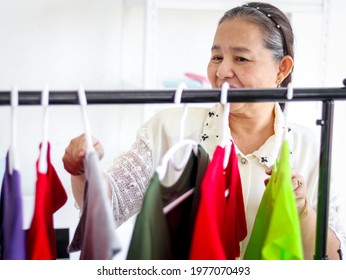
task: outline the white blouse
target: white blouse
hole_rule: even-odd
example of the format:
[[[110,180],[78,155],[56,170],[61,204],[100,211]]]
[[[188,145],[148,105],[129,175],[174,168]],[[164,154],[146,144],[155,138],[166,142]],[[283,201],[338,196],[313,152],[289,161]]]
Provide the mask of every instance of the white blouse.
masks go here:
[[[149,120],[138,130],[137,137],[130,150],[120,155],[106,173],[106,177],[112,188],[112,200],[114,217],[118,226],[140,210],[144,193],[155,170],[166,151],[174,144],[178,142],[180,119],[182,112],[182,108],[173,108],[160,111]],[[275,113],[274,134],[256,151],[250,154],[244,155],[236,148],[242,184],[248,231],[247,238],[241,243],[241,259],[244,253],[249,240],[258,208],[265,188],[264,181],[268,177],[265,173],[265,169],[273,165],[278,155],[281,146],[284,129],[284,117],[279,105],[275,104]],[[311,130],[296,124],[290,124],[288,131],[288,136],[291,153],[291,166],[299,172],[308,184],[308,200],[315,210],[317,206],[317,194],[319,170],[319,146],[320,136]],[[194,140],[203,146],[211,158],[217,145],[221,143],[223,105],[217,104],[210,108],[196,107],[189,107],[185,125],[184,138]],[[333,187],[330,192],[329,225],[341,242],[343,251],[345,253],[346,235],[339,217],[340,205]],[[171,171],[165,184],[171,184],[180,175]],[[229,129],[228,138],[232,138]]]

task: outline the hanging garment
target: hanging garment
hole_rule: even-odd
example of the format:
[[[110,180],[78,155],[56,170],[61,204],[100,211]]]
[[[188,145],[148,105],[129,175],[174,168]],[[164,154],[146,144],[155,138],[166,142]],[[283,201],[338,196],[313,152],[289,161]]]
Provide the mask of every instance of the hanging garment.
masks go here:
[[[201,194],[201,199],[194,228],[190,255],[190,259],[197,260],[216,259],[237,259],[240,255],[240,242],[247,236],[247,230],[241,182],[238,166],[238,160],[233,143],[232,146],[229,161],[225,170],[223,164],[225,152],[225,147],[217,146],[202,183]]]
[[[23,228],[23,212],[21,192],[21,179],[19,171],[14,169],[11,175],[10,173],[9,160],[9,151],[6,157],[6,167],[1,190],[0,203],[0,259],[9,260],[26,260],[25,245],[25,232]]]
[[[252,260],[259,260],[263,259],[270,260],[299,260],[303,259],[303,254],[300,227],[294,193],[291,180],[291,169],[289,161],[289,145],[287,141],[284,141],[281,150],[279,158],[273,168],[271,177],[268,183],[262,199],[256,216],[254,225],[246,252],[243,259]]]
[[[31,224],[26,234],[26,249],[27,259],[34,260],[53,260],[57,258],[56,251],[56,242],[53,217],[53,214],[59,210],[67,201],[67,195],[63,186],[50,159],[50,145],[48,142],[47,153],[47,173],[40,173],[38,168],[39,164],[39,160],[37,160],[36,165],[37,178],[36,182],[35,203],[34,212]],[[42,146],[40,145],[40,151]]]
[[[206,169],[209,162],[209,156],[199,144],[197,158],[192,151],[188,161],[182,173],[177,181],[172,185],[168,187],[163,186],[159,180],[155,171],[144,197],[142,208],[136,219],[135,225],[128,252],[127,259],[132,260],[141,260],[188,259],[194,221],[198,207],[200,186]],[[163,211],[164,207],[191,189],[194,188],[193,194],[177,205],[165,215]]]
[[[116,234],[116,228],[111,209],[110,200],[108,197],[107,192],[108,187],[105,181],[102,173],[99,167],[99,158],[95,151],[94,151],[87,154],[84,160],[85,172],[87,180],[84,191],[83,206],[83,210],[72,241],[69,246],[69,252],[75,252],[80,251],[80,260],[109,260],[114,258],[115,254],[120,251],[120,246]]]
[[[4,181],[3,180],[3,177],[5,172],[6,160],[6,158],[3,158],[1,155],[0,157],[0,182]],[[2,184],[0,184],[0,194],[1,192]]]

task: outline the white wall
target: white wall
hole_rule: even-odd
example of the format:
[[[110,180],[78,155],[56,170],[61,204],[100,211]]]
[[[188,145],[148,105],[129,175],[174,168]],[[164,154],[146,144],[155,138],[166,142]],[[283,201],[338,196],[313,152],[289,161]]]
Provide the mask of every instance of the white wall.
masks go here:
[[[330,26],[328,36],[328,46],[325,82],[325,86],[337,87],[342,86],[342,82],[346,77],[346,42],[343,37],[345,33],[344,30],[346,26],[346,20],[344,12],[346,8],[346,2],[341,0],[334,0],[332,2],[329,20],[330,20]],[[346,192],[344,174],[344,167],[346,135],[345,119],[346,115],[346,101],[335,102],[334,126],[333,143],[332,166],[332,181],[339,190],[341,195],[340,199],[344,205],[343,210],[345,224],[346,226]]]
[[[2,39],[0,46],[0,90],[9,90],[13,85],[17,85],[19,90],[41,90],[47,83],[50,89],[77,89],[81,83],[87,89],[112,89],[119,88],[121,83],[121,36],[122,2],[110,0],[95,1],[89,0],[40,0],[28,1],[0,1],[0,35]],[[101,139],[106,151],[102,164],[105,169],[111,164],[113,157],[129,147],[130,142],[134,141],[136,128],[143,122],[143,106],[105,106],[88,106],[91,130],[96,137]],[[65,206],[59,210],[55,216],[55,227],[60,228],[69,227],[73,230],[78,220],[78,214],[73,204],[69,175],[64,171],[61,159],[70,140],[84,131],[80,110],[75,106],[50,106],[49,111],[49,136],[52,146],[52,161],[69,195],[69,199]],[[32,216],[36,175],[35,164],[38,154],[38,145],[42,136],[42,109],[38,106],[21,106],[18,110],[18,151],[22,177],[24,204],[24,227],[29,227]],[[1,161],[0,170],[4,168],[3,160],[10,142],[10,107],[0,106],[0,157]]]
[[[119,86],[120,68],[119,59],[120,43],[119,45],[121,27],[119,14],[121,9],[120,1],[105,0],[99,1],[87,0],[83,1],[77,0],[40,0],[28,1],[15,0],[11,1],[0,1],[0,32],[2,36],[2,43],[0,47],[1,79],[1,88],[7,88],[15,84],[20,88],[39,88],[47,82],[52,88],[74,88],[78,82],[83,82],[86,88],[95,87],[99,88]]]
[[[142,44],[144,39],[144,10],[142,6],[122,8],[122,1],[108,0],[95,1],[89,0],[36,0],[28,1],[13,0],[0,2],[0,35],[2,39],[0,46],[0,90],[9,90],[13,85],[17,85],[19,90],[42,89],[46,83],[53,89],[77,89],[81,83],[87,89],[111,89],[135,87],[140,88],[143,83],[144,48]],[[224,11],[212,10],[176,10],[162,9],[158,14],[156,60],[156,87],[162,87],[164,79],[182,79],[185,72],[194,72],[206,76],[206,66],[209,58],[210,48],[217,21]],[[326,60],[323,60],[324,48],[322,44],[322,15],[317,13],[296,13],[292,15],[292,22],[296,36],[296,64],[293,84],[300,87],[341,86],[342,79],[346,77],[346,44],[342,37],[346,21],[343,12],[346,8],[345,0],[331,0]],[[102,163],[102,168],[107,168],[111,163],[114,156],[127,149],[134,140],[136,130],[142,122],[163,105],[94,105],[88,107],[91,129],[94,135],[103,143],[106,153]],[[52,146],[52,161],[69,195],[69,201],[55,216],[55,226],[74,228],[78,220],[78,212],[74,209],[68,174],[64,171],[61,159],[70,139],[83,131],[81,115],[78,106],[50,106],[49,136]],[[38,144],[41,138],[42,110],[39,106],[21,106],[18,111],[18,148],[22,175],[25,210],[25,227],[30,224],[33,206],[35,175],[35,164],[38,154]],[[337,101],[335,119],[333,165],[333,181],[342,192],[341,198],[346,205],[346,194],[344,190],[342,174],[343,144],[346,139],[346,135],[343,123],[346,103]],[[292,104],[292,119],[318,130],[314,120],[320,117],[319,104]],[[10,110],[8,106],[0,106],[0,159],[4,159],[10,140]],[[119,228],[124,241],[129,239],[131,225]]]

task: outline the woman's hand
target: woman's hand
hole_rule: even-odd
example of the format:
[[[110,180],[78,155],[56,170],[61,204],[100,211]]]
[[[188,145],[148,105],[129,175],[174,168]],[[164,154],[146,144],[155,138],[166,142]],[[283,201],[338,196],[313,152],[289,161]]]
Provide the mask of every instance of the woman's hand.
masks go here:
[[[307,186],[305,181],[303,177],[299,174],[297,170],[293,169],[291,170],[292,182],[292,187],[294,191],[297,205],[298,212],[300,217],[302,217],[306,208],[307,207],[308,207],[307,203],[308,203],[306,198],[307,196]],[[265,171],[267,175],[271,176],[272,172],[272,166]],[[267,178],[264,183],[267,185],[269,181],[269,178]]]
[[[83,160],[86,153],[87,144],[86,143],[85,135],[83,134],[71,140],[67,148],[65,149],[65,153],[62,160],[66,171],[75,176],[84,174],[84,164]],[[104,153],[103,148],[101,144],[97,139],[93,138],[93,145],[95,149],[98,154],[100,159],[103,157]]]

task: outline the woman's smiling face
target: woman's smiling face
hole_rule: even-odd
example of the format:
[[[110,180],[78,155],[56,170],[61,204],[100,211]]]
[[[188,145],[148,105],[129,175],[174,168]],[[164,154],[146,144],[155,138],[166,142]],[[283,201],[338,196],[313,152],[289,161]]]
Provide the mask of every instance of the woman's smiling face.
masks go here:
[[[263,42],[263,35],[259,27],[254,24],[240,18],[228,20],[221,23],[217,28],[211,52],[211,58],[208,67],[208,78],[213,88],[220,88],[224,82],[228,82],[231,87],[242,88],[270,88],[277,87],[278,77],[280,70],[279,63],[275,61],[270,50],[265,48]]]

